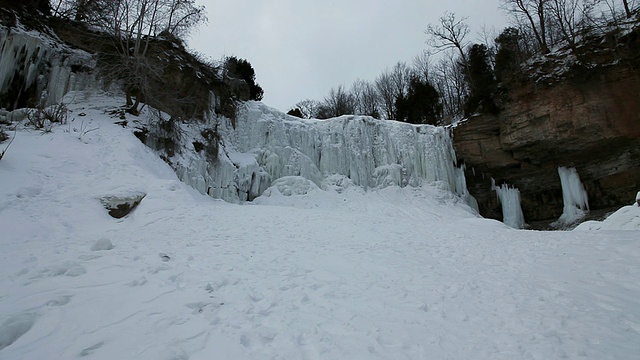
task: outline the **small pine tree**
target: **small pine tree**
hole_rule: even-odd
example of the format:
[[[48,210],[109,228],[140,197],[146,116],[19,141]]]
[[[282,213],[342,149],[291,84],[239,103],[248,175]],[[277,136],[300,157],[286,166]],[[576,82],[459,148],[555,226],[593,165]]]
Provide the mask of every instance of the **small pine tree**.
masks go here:
[[[264,95],[263,89],[255,82],[256,76],[255,71],[250,63],[244,59],[239,59],[234,56],[226,57],[225,64],[225,68],[232,77],[236,77],[245,81],[249,86],[251,100],[261,101]]]
[[[470,91],[464,107],[465,115],[469,116],[478,110],[486,113],[496,113],[498,109],[493,99],[497,86],[493,70],[489,64],[489,56],[487,47],[483,44],[474,44],[470,49],[468,55],[468,72],[467,74]]]
[[[495,40],[497,47],[497,51],[495,59],[495,74],[497,82],[505,84],[509,82],[514,78],[518,71],[518,67],[523,58],[523,53],[520,46],[520,37],[519,30],[512,27],[510,27],[503,30],[502,32]]]
[[[398,96],[395,101],[397,118],[398,120],[416,124],[429,124],[436,125],[442,113],[442,106],[439,94],[435,88],[427,81],[422,80],[416,76],[412,76],[409,83],[409,87],[406,96],[402,95]]]

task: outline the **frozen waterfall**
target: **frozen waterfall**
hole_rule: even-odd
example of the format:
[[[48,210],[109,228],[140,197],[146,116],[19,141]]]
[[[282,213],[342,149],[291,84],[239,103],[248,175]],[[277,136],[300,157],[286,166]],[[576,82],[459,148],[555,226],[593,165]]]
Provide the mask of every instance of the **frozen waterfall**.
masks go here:
[[[95,65],[90,54],[80,50],[70,49],[45,34],[33,31],[24,31],[18,23],[17,27],[8,28],[0,25],[0,99],[9,92],[11,104],[3,103],[0,106],[13,109],[23,93],[35,93],[37,99],[44,93],[44,105],[47,106],[59,103],[67,92],[85,88],[89,79],[89,73],[75,72],[71,68],[91,68]]]
[[[558,170],[562,188],[564,208],[563,209],[563,213],[559,219],[558,222],[562,224],[570,224],[582,218],[589,209],[588,196],[586,191],[575,168],[559,167]]]
[[[249,102],[238,114],[234,127],[228,119],[212,118],[221,134],[223,145],[217,162],[211,163],[198,154],[186,156],[175,166],[179,177],[203,193],[232,202],[250,201],[259,196],[278,179],[285,177],[298,177],[302,181],[309,181],[324,189],[330,188],[337,189],[353,184],[368,188],[379,188],[391,185],[414,186],[429,183],[458,194],[474,207],[475,200],[468,194],[464,180],[464,171],[455,166],[456,159],[448,129],[426,125],[416,125],[361,116],[346,116],[325,120],[312,120],[295,118],[256,102]]]
[[[503,216],[503,223],[513,228],[520,229],[524,228],[525,222],[524,216],[521,207],[521,202],[520,193],[518,189],[514,187],[509,187],[508,184],[503,184],[499,187],[495,186],[495,182],[492,178],[492,190],[495,190],[497,195],[498,200],[501,204]]]

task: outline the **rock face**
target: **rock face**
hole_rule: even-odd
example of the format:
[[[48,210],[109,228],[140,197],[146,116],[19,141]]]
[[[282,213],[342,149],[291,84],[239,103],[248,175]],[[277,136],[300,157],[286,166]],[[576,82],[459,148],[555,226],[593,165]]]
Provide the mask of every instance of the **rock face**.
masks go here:
[[[91,79],[89,73],[94,64],[89,53],[72,49],[60,43],[50,35],[43,33],[26,32],[19,28],[6,27],[0,23],[0,108],[11,110],[27,107],[40,101],[44,107],[59,103],[65,94],[71,90],[80,90],[86,88]]]
[[[629,63],[595,68],[586,75],[576,76],[551,84],[542,85],[533,81],[511,90],[504,110],[497,116],[483,115],[472,119],[454,129],[454,144],[458,158],[465,162],[468,190],[477,198],[482,216],[501,219],[502,215],[495,193],[491,189],[491,177],[499,184],[505,182],[518,188],[521,193],[523,212],[527,221],[556,219],[561,215],[563,207],[561,186],[557,168],[561,166],[576,168],[587,190],[591,210],[628,205],[640,187],[640,71]]]

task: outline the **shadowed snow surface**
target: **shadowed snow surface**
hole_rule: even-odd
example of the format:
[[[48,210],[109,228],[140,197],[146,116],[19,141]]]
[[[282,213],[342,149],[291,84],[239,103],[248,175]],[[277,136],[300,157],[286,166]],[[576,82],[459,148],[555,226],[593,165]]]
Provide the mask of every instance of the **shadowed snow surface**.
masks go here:
[[[640,249],[638,225],[632,230],[554,232],[516,231],[496,221],[478,218],[460,199],[443,190],[430,187],[393,187],[367,192],[355,186],[325,191],[299,177],[279,179],[263,196],[246,205],[233,205],[204,196],[183,184],[163,161],[102,111],[115,103],[106,97],[96,97],[69,105],[73,115],[84,111],[83,125],[98,129],[82,135],[79,119],[50,133],[19,131],[0,166],[0,359],[356,359],[632,359],[640,352]],[[119,220],[109,217],[98,199],[133,192],[148,194],[129,216]]]

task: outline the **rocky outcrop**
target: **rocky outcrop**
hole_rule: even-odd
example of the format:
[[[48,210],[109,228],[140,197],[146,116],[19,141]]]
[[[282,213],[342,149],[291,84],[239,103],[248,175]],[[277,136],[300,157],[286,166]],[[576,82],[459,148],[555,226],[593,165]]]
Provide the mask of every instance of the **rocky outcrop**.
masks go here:
[[[640,188],[640,72],[634,64],[618,62],[616,65],[596,67],[588,72],[549,84],[542,84],[532,81],[510,90],[509,99],[499,116],[482,115],[471,119],[454,129],[454,144],[458,157],[465,162],[467,183],[470,193],[478,199],[481,215],[501,220],[502,214],[495,193],[491,189],[491,177],[499,184],[505,182],[520,189],[524,214],[527,221],[558,219],[563,209],[561,186],[557,168],[563,166],[576,168],[587,190],[591,209],[626,206]]]
[[[108,212],[111,217],[118,219],[125,217],[135,209],[146,195],[146,194],[137,192],[133,192],[126,195],[116,195],[104,196],[99,200]]]

